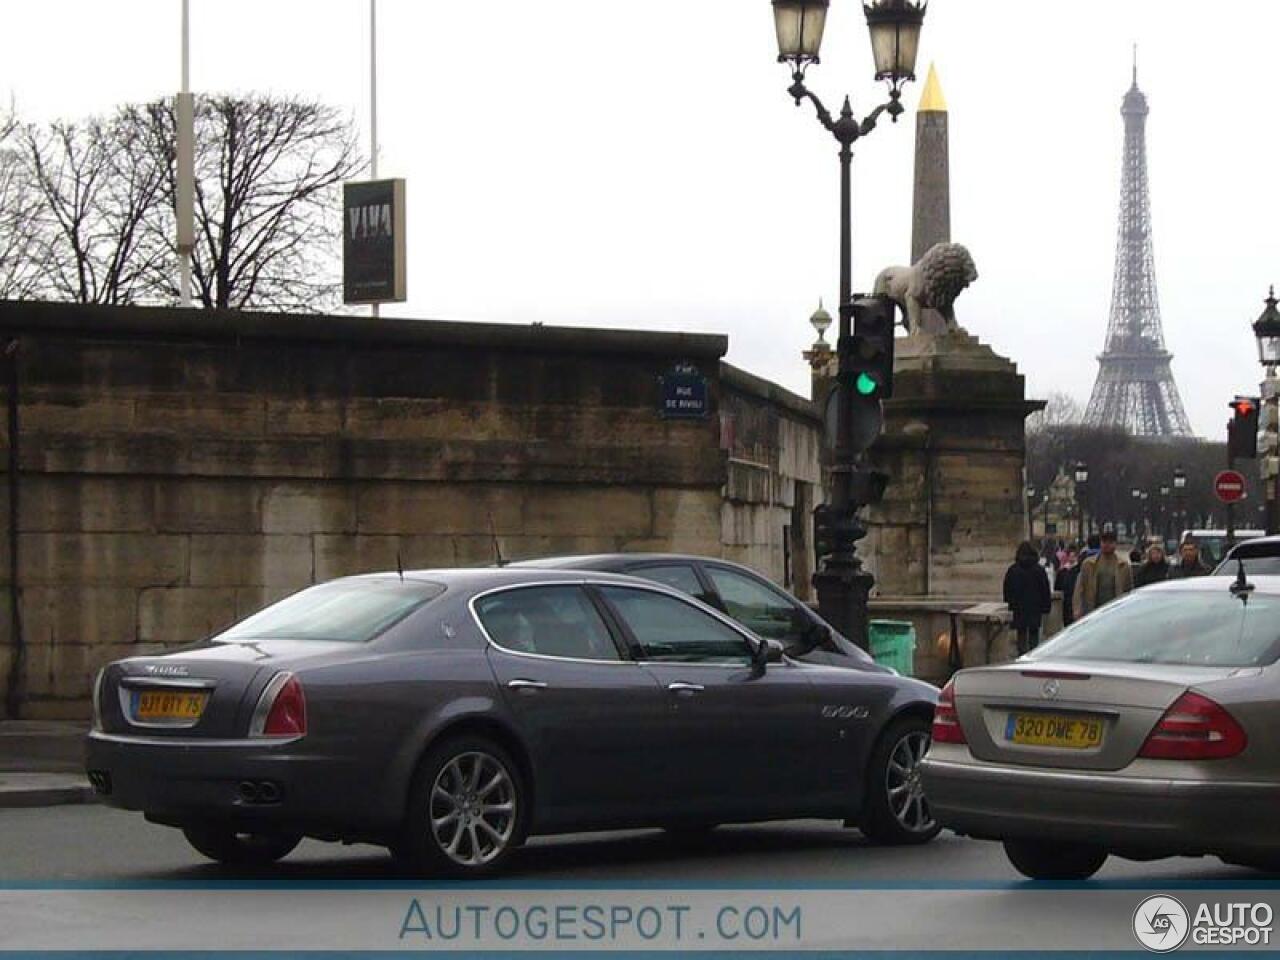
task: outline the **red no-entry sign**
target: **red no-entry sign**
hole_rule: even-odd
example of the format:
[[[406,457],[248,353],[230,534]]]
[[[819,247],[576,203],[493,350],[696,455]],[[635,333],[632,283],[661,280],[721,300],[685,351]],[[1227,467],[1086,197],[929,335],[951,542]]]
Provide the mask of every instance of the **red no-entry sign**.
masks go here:
[[[1245,478],[1239,471],[1227,470],[1217,474],[1214,484],[1214,491],[1220,501],[1228,504],[1237,502],[1244,499],[1246,491]]]

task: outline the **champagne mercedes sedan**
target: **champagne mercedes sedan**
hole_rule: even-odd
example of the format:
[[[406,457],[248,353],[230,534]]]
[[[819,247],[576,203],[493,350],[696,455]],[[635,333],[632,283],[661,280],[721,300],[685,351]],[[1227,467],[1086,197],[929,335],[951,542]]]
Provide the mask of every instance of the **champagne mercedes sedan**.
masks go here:
[[[302,590],[203,643],[162,656],[130,658],[111,664],[97,677],[87,756],[88,777],[106,802],[183,831],[196,850],[219,862],[266,863],[287,855],[302,837],[383,844],[417,870],[472,877],[498,870],[528,835],[649,826],[694,832],[729,822],[808,817],[840,818],[885,843],[924,843],[939,831],[920,788],[917,766],[927,747],[937,689],[893,674],[798,663],[712,607],[662,584],[605,573],[507,568],[390,573],[342,579]]]
[[[1012,664],[960,671],[942,691],[922,776],[936,818],[960,834],[1002,841],[1013,865],[1026,876],[1042,879],[1082,879],[1095,873],[1111,854],[1138,860],[1179,855],[1215,855],[1227,861],[1271,869],[1280,867],[1280,700],[1280,576],[1237,577],[1204,577],[1148,586],[1102,608]]]

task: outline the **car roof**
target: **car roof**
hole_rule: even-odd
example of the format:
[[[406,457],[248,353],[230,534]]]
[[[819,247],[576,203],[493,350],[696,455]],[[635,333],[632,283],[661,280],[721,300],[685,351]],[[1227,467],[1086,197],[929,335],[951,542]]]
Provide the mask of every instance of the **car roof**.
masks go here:
[[[407,570],[401,575],[398,571],[372,572],[339,579],[347,581],[401,579],[441,584],[447,588],[477,591],[497,587],[537,582],[581,582],[588,571],[593,581],[631,584],[642,583],[650,587],[649,582],[622,574],[585,568],[578,570],[516,568],[506,566],[500,567],[450,568]]]
[[[1242,556],[1246,558],[1264,556],[1280,555],[1280,535],[1271,535],[1260,537],[1250,538],[1234,545],[1228,557]]]
[[[544,557],[515,562],[507,566],[527,568],[594,571],[619,571],[633,566],[646,565],[705,563],[737,569],[759,577],[764,576],[747,566],[717,557],[672,553],[619,552],[609,553]]]
[[[1152,584],[1141,588],[1138,592],[1145,594],[1158,591],[1169,592],[1203,592],[1228,591],[1236,579],[1235,575],[1216,574],[1205,576],[1170,580]],[[1272,595],[1280,595],[1280,575],[1250,575],[1247,580],[1254,587],[1256,592]]]

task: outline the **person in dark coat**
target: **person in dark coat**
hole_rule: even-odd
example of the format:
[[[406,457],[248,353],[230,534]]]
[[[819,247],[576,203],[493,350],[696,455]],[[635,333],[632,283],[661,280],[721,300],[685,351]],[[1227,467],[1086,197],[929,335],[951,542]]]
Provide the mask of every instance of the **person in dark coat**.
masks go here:
[[[1192,538],[1188,537],[1180,546],[1180,563],[1170,571],[1170,579],[1177,579],[1190,578],[1209,575],[1212,571],[1203,561],[1200,554],[1198,543]]]
[[[1146,559],[1134,574],[1134,589],[1154,583],[1162,582],[1168,579],[1170,575],[1171,566],[1168,562],[1163,544],[1155,543],[1148,548]]]
[[[1042,617],[1051,609],[1051,596],[1048,579],[1040,566],[1038,554],[1030,542],[1024,542],[1017,549],[1014,563],[1007,569],[1003,586],[1003,596],[1013,615],[1013,625],[1017,635],[1018,655],[1025,654],[1040,643]]]
[[[1064,627],[1070,625],[1074,620],[1073,598],[1076,579],[1079,573],[1077,552],[1073,549],[1066,550],[1064,561],[1055,578],[1054,589],[1062,594],[1063,602],[1063,621]]]

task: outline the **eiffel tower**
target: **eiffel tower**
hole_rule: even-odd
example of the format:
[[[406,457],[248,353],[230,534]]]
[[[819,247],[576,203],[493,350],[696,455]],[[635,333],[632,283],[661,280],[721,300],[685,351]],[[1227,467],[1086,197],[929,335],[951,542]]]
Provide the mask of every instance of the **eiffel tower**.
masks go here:
[[[1133,435],[1151,437],[1191,436],[1192,431],[1171,370],[1172,354],[1165,348],[1155,276],[1145,138],[1145,127],[1149,109],[1145,95],[1138,89],[1136,51],[1132,84],[1123,101],[1122,115],[1126,124],[1121,199],[1111,311],[1104,352],[1099,358],[1100,368],[1085,415],[1086,425],[1123,427]]]

